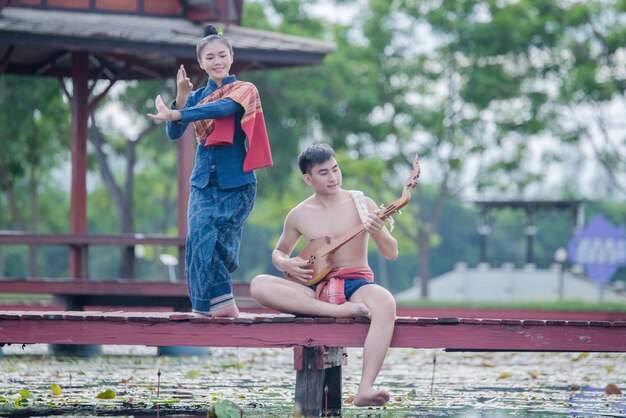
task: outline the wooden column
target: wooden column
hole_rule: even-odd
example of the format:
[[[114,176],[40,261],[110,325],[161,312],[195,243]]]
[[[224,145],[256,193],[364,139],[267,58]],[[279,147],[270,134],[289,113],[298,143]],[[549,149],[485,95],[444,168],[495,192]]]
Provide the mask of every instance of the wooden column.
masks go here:
[[[71,57],[72,65],[72,79],[73,91],[71,101],[72,118],[71,129],[71,161],[72,167],[70,213],[70,234],[87,234],[87,195],[86,184],[87,162],[87,130],[89,113],[88,62],[88,52],[73,52]],[[87,279],[87,247],[80,245],[70,246],[69,265],[69,277],[77,279]]]
[[[303,416],[341,416],[342,395],[341,386],[342,381],[341,366],[347,364],[347,355],[343,347],[329,347],[319,346],[311,347],[295,346],[294,351],[294,366],[297,371],[295,397],[296,408]]]

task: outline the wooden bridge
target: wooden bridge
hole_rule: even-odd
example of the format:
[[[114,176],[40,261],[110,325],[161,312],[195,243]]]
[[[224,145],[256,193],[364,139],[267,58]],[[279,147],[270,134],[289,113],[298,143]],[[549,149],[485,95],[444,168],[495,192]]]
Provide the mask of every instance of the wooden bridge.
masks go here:
[[[295,346],[362,347],[370,320],[362,318],[322,318],[300,317],[284,314],[245,314],[237,319],[200,317],[191,313],[167,312],[31,311],[0,311],[0,343],[90,344],[135,345],[161,346],[174,345],[212,347],[291,347]],[[626,321],[544,320],[453,318],[398,317],[391,347],[418,348],[442,348],[450,350],[495,351],[565,351],[626,352]]]
[[[101,281],[91,279],[86,276],[86,248],[95,245],[131,246],[136,245],[176,245],[182,255],[184,242],[180,237],[168,237],[32,236],[25,234],[0,234],[0,244],[66,245],[80,249],[78,277],[67,279],[24,278],[0,279],[0,293],[12,293],[53,296],[51,305],[28,310],[17,305],[0,305],[0,343],[21,344],[42,343],[60,345],[120,345],[282,348],[293,347],[296,373],[296,400],[304,414],[319,416],[322,410],[338,415],[341,410],[341,367],[345,362],[344,347],[362,347],[370,322],[363,318],[314,318],[272,313],[257,306],[247,306],[243,311],[253,312],[236,319],[199,317],[187,312],[171,312],[190,309],[186,283],[129,279]],[[398,316],[391,346],[407,348],[439,348],[458,351],[515,351],[626,352],[626,313],[612,312],[563,312],[522,310],[419,308],[398,308]],[[234,283],[234,295],[239,298],[249,298],[248,283]],[[322,398],[329,403],[322,406]],[[327,399],[323,388],[328,388]]]
[[[296,378],[295,398],[304,414],[318,416],[325,410],[337,416],[341,410],[341,366],[345,364],[344,347],[362,347],[369,325],[367,318],[316,318],[279,314],[244,314],[238,319],[201,317],[191,313],[142,312],[50,311],[0,311],[0,343],[97,344],[162,346],[241,347],[264,348],[293,347]],[[626,352],[626,320],[608,321],[561,320],[398,317],[391,346],[410,348],[441,348],[458,351],[551,351],[590,352]],[[328,395],[325,399],[325,387]]]

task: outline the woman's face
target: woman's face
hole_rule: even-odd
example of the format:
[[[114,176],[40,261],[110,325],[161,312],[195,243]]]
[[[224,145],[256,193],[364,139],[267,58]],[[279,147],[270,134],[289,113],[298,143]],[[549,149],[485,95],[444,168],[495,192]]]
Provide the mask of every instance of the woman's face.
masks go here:
[[[233,58],[227,44],[218,40],[214,40],[207,43],[203,48],[198,61],[201,68],[207,73],[209,77],[219,85],[221,85],[223,79],[229,76],[229,71],[233,62]]]

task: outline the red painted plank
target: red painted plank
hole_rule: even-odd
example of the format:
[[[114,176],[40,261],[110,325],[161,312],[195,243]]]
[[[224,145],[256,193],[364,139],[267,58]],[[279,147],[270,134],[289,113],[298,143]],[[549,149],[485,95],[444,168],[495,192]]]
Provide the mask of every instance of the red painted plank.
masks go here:
[[[144,10],[146,14],[154,14],[175,16],[178,17],[181,13],[181,5],[179,1],[173,0],[143,0]]]
[[[265,315],[260,323],[250,316],[246,319],[206,318],[206,322],[193,320],[193,314],[112,313],[54,312],[46,313],[18,312],[12,315],[0,314],[0,342],[13,343],[94,344],[116,344],[156,346],[173,345],[228,347],[282,347],[299,346],[359,347],[363,344],[369,325],[365,323],[314,322],[312,318],[297,318],[292,322],[266,322],[273,318]],[[539,324],[505,324],[500,321],[484,320],[476,322],[438,323],[412,323],[402,320],[396,326],[391,347],[432,348],[443,348],[458,350],[556,351],[581,351],[626,352],[626,326],[584,326],[579,321],[573,326],[567,323],[551,325],[546,321]],[[64,319],[45,319],[49,315]],[[96,324],[88,318],[100,318]]]
[[[296,346],[295,348],[294,346],[294,368],[296,371],[300,371],[304,370],[304,347],[300,346]]]
[[[589,321],[570,320],[571,321],[567,321],[567,325],[572,327],[576,326],[577,327],[588,327],[589,325]]]
[[[538,320],[531,319],[527,320],[523,320],[522,323],[523,325],[528,326],[533,325],[538,326],[542,326],[546,325],[546,321],[542,320]]]
[[[281,313],[279,314],[256,314],[264,320],[262,322],[285,323],[294,322],[296,317],[294,315]],[[353,319],[351,318],[339,318],[335,320],[338,321],[341,319]]]
[[[607,321],[626,320],[626,312],[573,311],[536,310],[526,309],[464,308],[412,307],[414,308],[402,307],[397,307],[397,316],[426,317],[442,317],[475,318],[512,319],[519,319],[524,320],[528,319],[545,320],[603,320]]]
[[[187,297],[187,288],[186,283],[154,282],[147,282],[123,280],[115,281],[40,280],[0,280],[0,293],[21,293],[67,295],[112,295],[157,296],[174,296]]]
[[[48,0],[48,6],[53,7],[66,8],[70,8],[89,9],[89,0]]]
[[[34,313],[26,313],[21,315],[21,319],[24,320],[37,320],[42,319],[44,318],[43,314],[36,312],[38,313],[32,312]]]
[[[482,323],[482,319],[476,318],[461,318],[460,321],[460,323],[465,324],[480,324]]]
[[[486,325],[500,325],[502,320],[501,319],[497,319],[487,318],[485,319],[481,319],[481,322],[479,323]]]
[[[111,11],[137,12],[138,9],[137,0],[131,0],[133,1],[125,0],[96,0],[96,9],[100,10]]]
[[[502,319],[501,322],[504,325],[522,325],[522,320],[514,319]]]
[[[106,245],[125,246],[142,244],[145,245],[158,245],[185,246],[185,236],[178,236],[151,234],[131,234],[109,235],[97,235],[74,233],[76,234],[41,234],[18,231],[3,231],[0,235],[0,243],[11,245],[25,244],[46,245]]]
[[[605,327],[609,327],[611,326],[611,322],[609,321],[589,321],[589,325],[592,326]]]
[[[103,295],[162,296],[188,298],[187,286],[185,282],[174,283],[162,281],[153,281],[149,282],[136,280],[119,280],[99,281],[93,280],[87,281],[79,280],[45,279],[0,279],[0,293],[50,294],[63,296],[72,295]],[[246,297],[250,296],[248,283],[234,282],[233,289],[235,296]]]
[[[86,311],[111,312],[152,312],[157,313],[162,312],[166,313],[168,312],[172,312],[175,310],[170,306],[110,306],[91,305],[87,306],[83,306],[83,310]]]
[[[84,312],[81,312],[71,311],[64,314],[64,319],[69,320],[83,321],[85,319],[85,315]]]
[[[396,319],[396,323],[398,324],[402,323],[403,324],[413,324],[417,323],[418,318],[408,317],[397,317]]]

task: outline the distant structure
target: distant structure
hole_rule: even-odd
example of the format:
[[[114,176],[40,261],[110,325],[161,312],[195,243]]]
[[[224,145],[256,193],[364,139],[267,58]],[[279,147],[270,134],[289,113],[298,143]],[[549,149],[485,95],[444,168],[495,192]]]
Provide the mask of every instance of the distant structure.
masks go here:
[[[579,274],[574,270],[562,271],[560,265],[555,263],[550,269],[536,269],[529,263],[525,269],[515,269],[512,263],[506,263],[498,268],[492,268],[485,262],[471,269],[464,263],[458,263],[454,270],[429,280],[429,300],[434,301],[463,302],[492,302],[496,303],[517,302],[541,302],[558,300],[561,294],[564,300],[574,300],[588,302],[609,301],[626,303],[626,293],[623,289],[606,286],[602,288],[583,274]],[[415,283],[413,287],[397,293],[394,296],[398,302],[414,301],[420,299],[420,283]]]
[[[491,232],[492,222],[492,218],[491,213],[496,210],[507,209],[514,209],[521,210],[525,216],[526,220],[524,231],[526,238],[526,264],[534,264],[534,238],[537,232],[536,219],[537,221],[537,214],[541,211],[558,210],[566,213],[571,217],[573,226],[575,230],[583,226],[584,222],[584,202],[580,200],[554,201],[531,201],[511,200],[509,201],[478,201],[474,202],[479,210],[479,218],[478,233],[480,238],[479,247],[481,263],[489,263],[488,252],[488,238]]]
[[[534,238],[537,232],[536,221],[538,212],[556,210],[564,212],[571,217],[573,229],[578,230],[584,226],[584,203],[581,199],[567,201],[480,201],[474,202],[479,209],[480,263],[474,268],[470,268],[464,263],[458,263],[452,271],[429,280],[429,300],[436,301],[465,302],[529,302],[563,300],[576,300],[589,302],[606,301],[626,302],[626,293],[623,288],[612,286],[599,286],[583,273],[582,265],[575,265],[566,270],[567,253],[564,248],[559,248],[555,253],[555,262],[548,268],[536,268],[534,250]],[[508,262],[497,268],[490,266],[488,252],[488,240],[492,226],[492,212],[500,209],[516,209],[522,211],[526,219],[524,231],[526,238],[526,255],[524,268],[516,269],[513,263]],[[412,287],[394,295],[398,302],[419,300],[421,296],[419,278]]]

